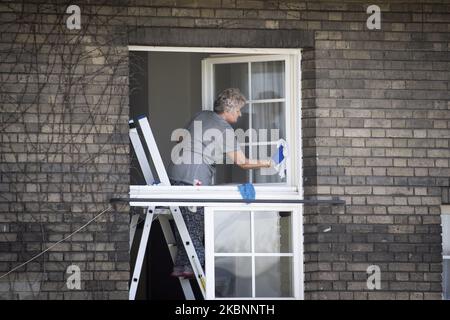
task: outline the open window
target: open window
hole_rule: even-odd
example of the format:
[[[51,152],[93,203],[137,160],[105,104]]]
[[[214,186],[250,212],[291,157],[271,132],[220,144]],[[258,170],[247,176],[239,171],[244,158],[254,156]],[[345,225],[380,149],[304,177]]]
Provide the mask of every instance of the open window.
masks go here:
[[[268,158],[274,154],[278,140],[283,138],[287,143],[289,155],[286,160],[286,175],[283,179],[274,171],[268,169],[244,171],[236,166],[226,164],[218,165],[214,186],[191,187],[185,186],[180,187],[146,186],[139,172],[138,165],[134,163],[129,197],[186,199],[224,199],[241,198],[236,186],[242,183],[250,182],[254,184],[257,198],[274,200],[270,205],[237,203],[229,204],[209,204],[205,209],[205,238],[207,299],[303,299],[302,216],[302,205],[282,203],[289,199],[296,200],[303,198],[302,181],[300,110],[300,51],[287,49],[164,48],[150,47],[136,47],[131,61],[139,65],[141,74],[133,84],[130,77],[130,92],[135,89],[135,94],[130,97],[130,117],[135,118],[142,114],[147,115],[166,170],[171,160],[171,151],[177,141],[171,139],[173,130],[184,127],[195,114],[203,109],[212,110],[214,98],[223,89],[231,87],[239,88],[248,100],[240,120],[233,128],[244,133],[240,143],[241,148],[249,158]],[[161,266],[158,265],[158,275],[152,273],[156,268],[150,266],[150,287],[154,277],[161,281]],[[149,287],[150,296],[158,297],[157,289]]]
[[[302,297],[300,282],[301,270],[299,250],[301,227],[298,209],[281,208],[276,206],[263,208],[250,208],[210,207],[206,208],[205,222],[206,226],[205,235],[207,239],[206,248],[207,263],[206,268],[207,280],[207,299],[297,299]]]

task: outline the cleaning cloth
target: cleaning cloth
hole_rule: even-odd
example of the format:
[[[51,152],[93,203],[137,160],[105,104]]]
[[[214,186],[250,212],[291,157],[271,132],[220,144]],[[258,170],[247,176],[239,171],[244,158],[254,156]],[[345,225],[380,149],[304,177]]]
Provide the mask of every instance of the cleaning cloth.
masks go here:
[[[272,159],[275,164],[274,168],[282,179],[285,178],[286,174],[286,159],[289,155],[287,143],[284,139],[280,139],[277,143],[277,149],[273,156],[272,155]]]

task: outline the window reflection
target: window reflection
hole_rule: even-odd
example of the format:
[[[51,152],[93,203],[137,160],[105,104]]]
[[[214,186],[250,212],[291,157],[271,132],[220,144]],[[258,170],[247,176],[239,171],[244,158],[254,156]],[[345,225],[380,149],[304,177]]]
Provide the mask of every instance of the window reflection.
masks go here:
[[[255,257],[255,293],[256,297],[289,297],[293,295],[292,284],[292,257]]]
[[[251,252],[251,240],[250,211],[216,211],[214,214],[214,232],[215,236],[214,245],[214,249],[216,253],[240,253]]]

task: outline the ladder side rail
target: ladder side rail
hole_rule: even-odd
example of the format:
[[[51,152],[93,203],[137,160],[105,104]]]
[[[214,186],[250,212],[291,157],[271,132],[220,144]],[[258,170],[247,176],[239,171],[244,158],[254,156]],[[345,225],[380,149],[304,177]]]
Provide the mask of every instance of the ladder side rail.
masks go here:
[[[166,185],[171,186],[170,181],[167,172],[165,168],[160,154],[153,134],[147,117],[141,117],[138,121],[141,129],[143,133],[144,139],[147,145],[148,149],[160,181],[162,185]]]
[[[206,298],[206,280],[204,272],[193,244],[180,209],[179,207],[170,207],[171,209],[172,215],[178,230],[188,257],[192,267],[198,283],[200,289],[204,298]]]

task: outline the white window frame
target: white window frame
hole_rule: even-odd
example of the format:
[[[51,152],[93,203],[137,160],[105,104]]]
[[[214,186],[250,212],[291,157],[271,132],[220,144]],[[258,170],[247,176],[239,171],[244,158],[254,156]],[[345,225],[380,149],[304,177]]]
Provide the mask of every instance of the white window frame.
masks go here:
[[[282,202],[284,200],[292,200],[297,201],[303,199],[302,160],[302,133],[300,128],[301,120],[301,74],[300,70],[301,60],[301,49],[243,48],[217,48],[195,47],[171,47],[141,46],[129,45],[129,51],[184,52],[215,53],[219,54],[254,55],[260,54],[269,55],[285,55],[291,66],[289,71],[286,66],[286,73],[289,73],[290,80],[286,82],[286,86],[290,85],[288,89],[290,93],[289,97],[291,105],[292,114],[285,112],[289,119],[286,124],[291,126],[293,136],[290,142],[290,156],[296,161],[291,161],[293,167],[291,184],[273,186],[255,185],[256,199],[266,199],[275,200],[273,204],[268,205],[260,203],[249,204],[229,203],[225,209],[223,202],[201,202],[207,212],[214,210],[260,210],[288,210],[293,212],[293,226],[297,225],[297,231],[293,231],[294,251],[294,269],[297,273],[294,279],[294,299],[303,299],[304,294],[303,275],[303,204],[294,205]],[[132,186],[130,188],[130,206],[146,207],[151,206],[195,206],[200,204],[196,202],[189,203],[189,199],[218,199],[222,200],[233,199],[242,199],[236,187],[231,185],[223,186]],[[210,226],[205,224],[205,245],[210,246],[210,240],[206,235],[211,236]],[[133,202],[133,199],[149,199],[149,202],[137,201]],[[215,283],[207,278],[206,284]],[[168,202],[160,198],[175,200]],[[211,214],[205,214],[206,221]]]
[[[303,259],[303,225],[301,217],[301,207],[283,207],[282,209],[275,204],[263,207],[251,205],[245,205],[237,209],[228,206],[216,207],[205,207],[205,239],[209,239],[205,243],[205,265],[207,278],[206,285],[206,299],[211,300],[235,300],[240,299],[249,300],[253,299],[264,300],[300,300],[304,299]],[[232,211],[236,210],[243,211],[281,211],[280,210],[292,212],[292,254],[284,253],[275,254],[273,253],[259,253],[241,254],[237,253],[223,254],[214,254],[214,211]],[[254,293],[255,287],[254,277],[255,269],[254,257],[263,256],[289,256],[293,258],[292,267],[293,297],[247,297],[225,298],[217,298],[215,295],[215,267],[214,256],[247,256],[252,257],[252,294]],[[252,236],[252,248],[254,248],[253,234]]]

